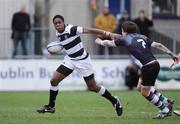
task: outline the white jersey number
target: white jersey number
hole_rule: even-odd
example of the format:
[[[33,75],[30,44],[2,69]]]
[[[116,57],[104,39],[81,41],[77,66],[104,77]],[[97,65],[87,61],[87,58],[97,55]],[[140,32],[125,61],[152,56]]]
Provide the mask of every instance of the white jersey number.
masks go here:
[[[143,48],[146,48],[146,44],[144,40],[142,39],[138,39],[137,42],[141,42]]]

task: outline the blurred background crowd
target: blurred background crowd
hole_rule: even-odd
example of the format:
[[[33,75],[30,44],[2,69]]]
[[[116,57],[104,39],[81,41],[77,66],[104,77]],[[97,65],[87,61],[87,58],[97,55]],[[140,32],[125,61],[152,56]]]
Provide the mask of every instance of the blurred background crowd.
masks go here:
[[[75,25],[79,25],[85,27],[93,27],[116,33],[121,33],[121,27],[122,23],[129,20],[133,21],[138,25],[140,29],[140,33],[150,37],[154,40],[161,42],[169,47],[172,51],[176,52],[180,52],[180,35],[178,35],[180,32],[180,20],[180,0],[0,0],[0,10],[1,8],[0,15],[1,18],[0,23],[0,47],[1,45],[0,54],[0,58],[7,59],[29,58],[33,58],[38,57],[47,56],[46,45],[51,41],[57,40],[55,35],[55,31],[53,27],[52,21],[52,17],[57,14],[62,14],[65,18],[66,22]],[[107,58],[115,56],[122,57],[129,53],[123,48],[119,48],[113,49],[95,45],[93,40],[97,37],[103,38],[102,36],[86,35],[82,35],[84,45],[89,53],[92,55],[100,57],[102,56]],[[162,54],[158,51],[154,51],[158,55]]]

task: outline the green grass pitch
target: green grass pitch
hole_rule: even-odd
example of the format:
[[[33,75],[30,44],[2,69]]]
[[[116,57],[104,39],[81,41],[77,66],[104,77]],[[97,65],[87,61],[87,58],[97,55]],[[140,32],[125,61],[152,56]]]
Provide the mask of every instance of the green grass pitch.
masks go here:
[[[180,124],[180,117],[175,115],[161,120],[153,120],[152,117],[158,113],[158,109],[154,107],[151,103],[147,102],[138,92],[134,91],[133,92],[127,91],[117,91],[111,93],[120,97],[123,103],[124,111],[123,115],[120,117],[116,116],[116,114],[112,106],[108,101],[94,93],[88,92],[60,92],[57,98],[56,107],[56,112],[53,114],[37,114],[36,109],[40,107],[48,101],[48,92],[0,92],[0,124]],[[163,91],[163,94],[176,100],[175,104],[175,108],[178,108],[180,105],[180,91]]]

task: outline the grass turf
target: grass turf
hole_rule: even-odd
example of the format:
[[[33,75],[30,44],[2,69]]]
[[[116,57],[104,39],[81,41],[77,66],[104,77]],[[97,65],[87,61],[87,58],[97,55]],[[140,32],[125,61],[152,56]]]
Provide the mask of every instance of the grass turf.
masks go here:
[[[56,110],[56,114],[37,114],[36,109],[47,103],[48,97],[48,92],[0,92],[0,124],[180,124],[180,117],[174,115],[170,117],[160,120],[153,120],[152,117],[158,113],[158,109],[157,109],[150,103],[145,100],[138,92],[134,91],[133,92],[127,91],[117,91],[112,93],[120,97],[123,103],[124,111],[123,116],[117,117],[115,112],[111,104],[103,98],[99,96],[94,93],[88,92],[60,92],[57,98]],[[167,96],[172,98],[176,100],[175,108],[180,106],[180,91],[164,91],[163,93]]]

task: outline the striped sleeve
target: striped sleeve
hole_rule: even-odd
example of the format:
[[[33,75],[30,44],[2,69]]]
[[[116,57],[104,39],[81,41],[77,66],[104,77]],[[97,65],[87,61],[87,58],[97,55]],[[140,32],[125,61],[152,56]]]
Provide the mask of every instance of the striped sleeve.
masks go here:
[[[77,35],[84,33],[83,32],[83,28],[79,26],[72,26],[70,30],[70,34],[74,36]]]

